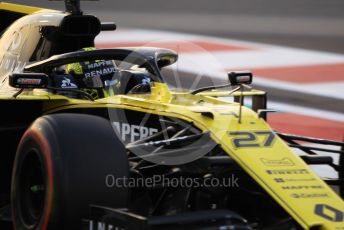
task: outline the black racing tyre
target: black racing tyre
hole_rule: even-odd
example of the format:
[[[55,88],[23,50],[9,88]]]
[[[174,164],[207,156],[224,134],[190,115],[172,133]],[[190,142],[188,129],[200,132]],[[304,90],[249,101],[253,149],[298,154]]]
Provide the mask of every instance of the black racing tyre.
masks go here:
[[[48,229],[80,229],[82,218],[88,218],[90,204],[103,205],[108,207],[123,208],[127,207],[128,190],[123,187],[106,186],[106,178],[110,175],[119,178],[128,177],[129,172],[127,156],[124,146],[117,137],[111,126],[110,122],[100,117],[80,114],[54,114],[38,118],[23,135],[17,150],[12,176],[11,201],[14,226],[15,230]]]

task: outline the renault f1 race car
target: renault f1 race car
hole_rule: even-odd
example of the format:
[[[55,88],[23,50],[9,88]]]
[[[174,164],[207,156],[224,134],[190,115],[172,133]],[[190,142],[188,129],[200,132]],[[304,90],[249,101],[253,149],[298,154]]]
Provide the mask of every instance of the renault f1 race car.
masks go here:
[[[267,123],[266,93],[251,88],[252,74],[247,71],[235,71],[228,73],[228,83],[224,85],[212,85],[188,91],[175,89],[167,84],[169,78],[161,71],[177,61],[178,55],[173,51],[161,48],[141,47],[102,49],[86,48],[94,46],[94,38],[102,31],[115,29],[115,23],[101,23],[97,17],[83,14],[78,1],[66,1],[66,12],[0,2],[1,23],[0,60],[1,153],[0,158],[0,229],[114,229],[118,230],[179,229],[313,229],[344,230],[344,160],[341,142],[303,137],[275,132]],[[309,165],[331,165],[338,173],[339,180],[327,180],[316,175]],[[318,155],[319,151],[340,154],[339,164],[334,164],[331,157]],[[298,156],[292,148],[301,149],[305,153]],[[251,101],[251,107],[244,106],[247,100]],[[335,145],[337,149],[320,146]],[[316,145],[300,145],[308,142]]]

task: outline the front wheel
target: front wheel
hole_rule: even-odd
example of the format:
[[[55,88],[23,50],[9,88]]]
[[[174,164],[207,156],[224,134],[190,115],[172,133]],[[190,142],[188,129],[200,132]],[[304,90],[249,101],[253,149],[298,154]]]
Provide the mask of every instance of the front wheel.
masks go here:
[[[12,177],[11,200],[13,220],[15,229],[23,230],[42,229],[80,229],[82,217],[87,219],[89,204],[102,205],[117,208],[123,208],[127,206],[128,190],[123,187],[106,186],[106,178],[110,175],[119,178],[129,177],[128,162],[125,148],[115,134],[109,121],[96,116],[77,114],[57,114],[39,117],[24,134],[17,150]]]

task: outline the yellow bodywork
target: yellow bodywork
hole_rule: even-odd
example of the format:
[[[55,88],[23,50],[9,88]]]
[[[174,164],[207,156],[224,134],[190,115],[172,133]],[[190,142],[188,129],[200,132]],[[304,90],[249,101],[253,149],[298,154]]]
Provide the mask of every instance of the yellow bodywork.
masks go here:
[[[246,107],[242,107],[242,119],[240,124],[237,117],[232,115],[239,112],[239,103],[226,102],[207,96],[210,94],[198,95],[193,95],[185,93],[174,93],[169,91],[167,85],[162,83],[154,83],[151,94],[137,95],[119,95],[94,101],[71,99],[61,96],[48,95],[39,97],[45,100],[45,114],[73,108],[120,108],[160,115],[173,117],[192,122],[197,127],[204,132],[210,132],[211,138],[222,147],[225,152],[232,158],[272,197],[306,230],[316,226],[320,229],[344,229],[344,222],[331,220],[315,213],[317,206],[326,206],[322,212],[327,216],[334,216],[333,210],[344,211],[344,201],[323,181],[314,173],[304,161],[300,158],[274,133],[269,125],[253,111]],[[235,144],[237,139],[245,139],[247,133],[253,133],[257,138],[253,141],[242,141],[242,143],[252,143],[254,147],[239,147]],[[211,112],[215,116],[211,118],[202,115],[198,111]],[[14,100],[22,99],[33,96],[23,95]],[[240,136],[232,136],[231,133],[245,133]],[[224,95],[225,91],[216,95]],[[269,142],[267,138],[273,138]],[[268,146],[263,145],[268,142]],[[261,91],[256,93],[260,95]]]
[[[28,6],[17,4],[8,3],[4,2],[0,2],[0,10],[6,10],[19,13],[27,14],[31,14],[45,9],[43,8]]]
[[[344,230],[344,220],[335,221],[333,209],[344,213],[344,201],[323,181],[314,173],[304,161],[300,158],[274,133],[269,125],[253,111],[245,107],[242,108],[242,115],[241,124],[235,115],[239,112],[239,103],[226,102],[215,98],[221,96],[229,96],[227,92],[222,91],[216,92],[204,92],[197,95],[193,95],[186,93],[175,93],[170,91],[165,83],[154,83],[151,94],[137,95],[119,95],[93,101],[74,99],[59,95],[54,95],[43,91],[35,90],[24,93],[15,98],[13,96],[13,91],[9,95],[0,94],[0,101],[9,101],[36,100],[43,101],[43,108],[42,115],[74,108],[120,108],[165,116],[170,116],[191,122],[204,132],[209,132],[212,139],[233,159],[286,211],[305,229],[310,229],[314,227],[318,229],[329,229]],[[0,9],[29,14],[45,9],[6,3],[0,3]],[[264,95],[261,91],[245,92],[245,95]],[[328,207],[323,210],[323,216],[316,213],[316,207]],[[199,111],[213,113],[213,118],[202,115]],[[333,218],[323,218],[328,216]]]

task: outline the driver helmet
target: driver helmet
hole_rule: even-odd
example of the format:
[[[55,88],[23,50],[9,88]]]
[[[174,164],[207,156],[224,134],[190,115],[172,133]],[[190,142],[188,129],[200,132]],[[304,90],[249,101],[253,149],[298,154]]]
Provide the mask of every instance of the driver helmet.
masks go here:
[[[66,65],[66,73],[73,75],[76,82],[77,82],[78,88],[88,93],[95,99],[110,96],[117,94],[142,93],[150,92],[151,80],[149,73],[140,69],[134,70],[122,70],[120,71],[113,60],[95,60],[91,61],[79,62]],[[91,47],[81,49],[87,51],[94,50],[97,48]]]
[[[108,90],[105,89],[110,89],[110,86],[114,87],[119,86],[119,70],[113,60],[94,60],[90,61],[80,62],[68,64],[65,69],[66,73],[73,75],[74,78],[78,86],[78,88],[86,92],[96,99],[108,96],[112,93]],[[96,47],[88,47],[80,49],[86,51],[96,50]]]

